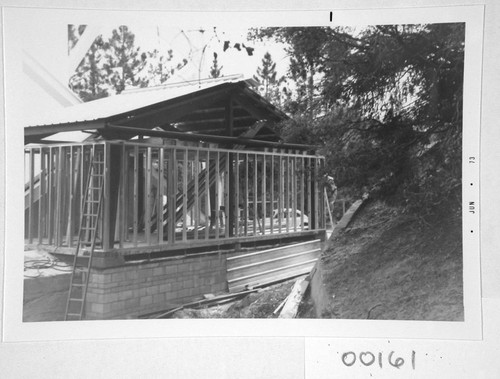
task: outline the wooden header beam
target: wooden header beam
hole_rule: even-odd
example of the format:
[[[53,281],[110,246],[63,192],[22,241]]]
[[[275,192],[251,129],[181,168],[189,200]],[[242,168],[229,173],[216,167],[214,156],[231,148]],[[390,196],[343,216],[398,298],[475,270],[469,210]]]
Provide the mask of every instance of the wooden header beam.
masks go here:
[[[115,135],[126,136],[130,138],[137,135],[144,136],[158,137],[201,142],[209,142],[225,144],[248,146],[266,148],[292,149],[303,150],[314,150],[315,146],[310,145],[292,144],[285,143],[264,141],[240,137],[218,136],[202,134],[187,133],[179,132],[161,131],[137,128],[125,126],[113,125],[109,124],[106,129],[110,134]]]

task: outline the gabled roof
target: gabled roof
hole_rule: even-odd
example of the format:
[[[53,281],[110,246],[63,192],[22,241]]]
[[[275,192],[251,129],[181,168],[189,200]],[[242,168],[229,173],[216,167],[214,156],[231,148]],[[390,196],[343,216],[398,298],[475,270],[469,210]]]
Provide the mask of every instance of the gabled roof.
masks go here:
[[[255,83],[251,80],[239,80],[235,76],[220,79],[174,84],[130,91],[126,91],[121,94],[66,108],[57,114],[43,120],[34,118],[25,128],[25,143],[38,142],[51,135],[53,140],[60,140],[64,137],[54,134],[75,131],[96,131],[105,138],[116,138],[127,139],[135,135],[124,135],[113,130],[113,126],[122,126],[145,129],[159,128],[166,131],[215,136],[239,136],[258,121],[264,120],[278,122],[288,117],[252,89]],[[278,141],[279,137],[270,128],[264,127],[254,139]],[[228,130],[228,117],[232,117],[232,132]],[[228,112],[229,99],[231,99],[232,116]]]

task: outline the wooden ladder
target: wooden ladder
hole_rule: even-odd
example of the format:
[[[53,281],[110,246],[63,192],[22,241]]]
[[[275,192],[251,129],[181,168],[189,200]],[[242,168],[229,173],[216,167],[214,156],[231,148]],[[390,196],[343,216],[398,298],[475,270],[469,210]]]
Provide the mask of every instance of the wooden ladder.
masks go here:
[[[82,320],[83,316],[93,254],[96,247],[96,243],[98,231],[99,217],[102,207],[104,187],[104,161],[103,152],[94,152],[91,157],[86,187],[82,201],[82,213],[80,219],[80,226],[78,236],[78,240],[74,257],[73,268],[71,276],[65,315],[65,321],[72,320]]]

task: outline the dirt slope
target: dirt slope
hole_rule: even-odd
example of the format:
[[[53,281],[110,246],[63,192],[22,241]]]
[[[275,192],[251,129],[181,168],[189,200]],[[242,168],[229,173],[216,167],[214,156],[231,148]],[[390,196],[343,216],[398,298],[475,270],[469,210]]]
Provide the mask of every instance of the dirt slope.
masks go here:
[[[399,209],[389,207],[379,202],[370,202],[362,209],[347,228],[330,241],[329,246],[323,254],[321,262],[323,274],[323,278],[329,305],[321,317],[330,318],[354,319],[429,320],[445,320],[454,321],[463,320],[463,291],[461,227],[459,220],[444,219],[437,222],[435,227],[431,227],[401,213]],[[310,298],[301,309],[301,317],[313,317]]]

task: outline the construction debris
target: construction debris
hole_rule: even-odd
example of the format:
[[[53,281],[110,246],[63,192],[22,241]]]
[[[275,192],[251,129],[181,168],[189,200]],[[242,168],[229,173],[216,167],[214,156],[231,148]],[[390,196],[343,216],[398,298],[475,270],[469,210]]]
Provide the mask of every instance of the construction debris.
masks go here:
[[[295,318],[297,314],[299,306],[306,291],[309,284],[309,280],[307,276],[306,278],[301,278],[296,281],[293,288],[291,292],[287,298],[282,310],[278,318]]]

